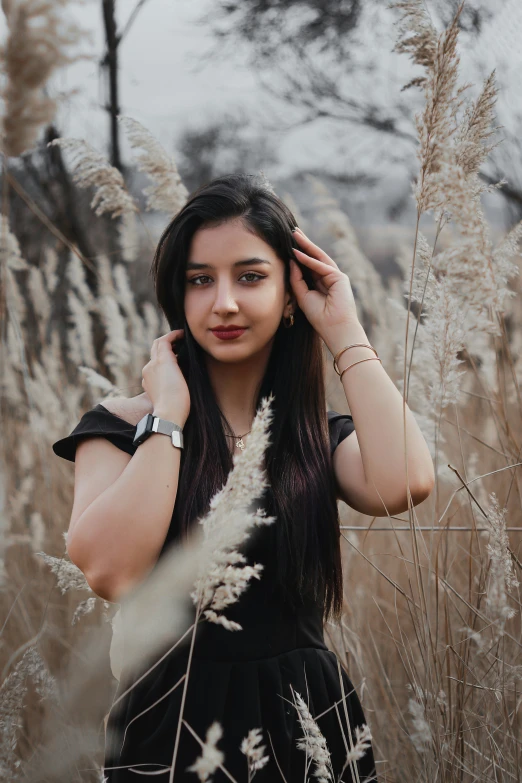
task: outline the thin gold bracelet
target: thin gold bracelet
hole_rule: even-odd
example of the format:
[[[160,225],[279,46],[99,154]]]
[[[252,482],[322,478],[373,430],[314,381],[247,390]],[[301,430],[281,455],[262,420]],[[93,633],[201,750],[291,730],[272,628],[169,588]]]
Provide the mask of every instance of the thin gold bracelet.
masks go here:
[[[375,348],[369,344],[351,344],[353,345],[346,346],[339,351],[335,356],[333,362],[334,369],[339,376],[340,373],[338,367],[338,360],[342,353],[346,350],[353,347],[367,347],[374,351],[378,358],[378,354]]]
[[[382,360],[378,357],[370,357],[365,359],[359,360],[350,365],[346,368],[340,373],[340,380],[342,383],[342,377],[345,372],[352,367],[359,363],[371,360],[377,360],[381,362],[382,365]]]

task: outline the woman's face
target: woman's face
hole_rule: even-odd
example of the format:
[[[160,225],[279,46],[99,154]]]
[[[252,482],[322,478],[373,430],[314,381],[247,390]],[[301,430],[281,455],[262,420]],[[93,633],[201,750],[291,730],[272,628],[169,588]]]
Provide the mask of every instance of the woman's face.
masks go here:
[[[285,290],[284,264],[269,244],[246,229],[238,218],[216,227],[207,227],[198,230],[193,237],[186,267],[184,304],[187,323],[194,338],[203,349],[218,361],[236,363],[247,359],[270,346],[283,317],[294,311],[291,294]],[[234,339],[219,339],[211,329],[222,325],[245,327],[245,331]]]

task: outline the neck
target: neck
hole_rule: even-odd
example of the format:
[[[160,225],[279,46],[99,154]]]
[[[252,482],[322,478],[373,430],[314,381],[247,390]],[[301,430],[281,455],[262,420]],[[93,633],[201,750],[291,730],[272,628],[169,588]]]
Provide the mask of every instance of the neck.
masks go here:
[[[262,351],[241,362],[235,363],[228,363],[217,361],[210,354],[206,355],[207,368],[211,384],[219,407],[229,424],[235,436],[239,436],[250,431],[255,412],[255,404],[259,388],[267,366],[272,345],[268,344]]]

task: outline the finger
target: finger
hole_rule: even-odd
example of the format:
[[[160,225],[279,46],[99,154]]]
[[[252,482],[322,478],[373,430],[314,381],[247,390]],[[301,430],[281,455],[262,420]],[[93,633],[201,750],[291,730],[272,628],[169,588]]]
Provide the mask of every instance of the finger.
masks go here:
[[[177,339],[181,339],[184,335],[184,328],[180,328],[168,333],[161,339],[169,343],[170,343]]]
[[[151,360],[156,358],[158,354],[159,347],[160,345],[165,344],[171,348],[172,341],[179,338],[183,336],[184,330],[183,328],[179,329],[176,329],[169,332],[153,341],[151,352]]]
[[[315,244],[303,234],[304,233],[300,230],[295,231],[293,235],[306,250],[308,252],[314,253],[319,259],[331,266],[337,267],[335,261],[328,256],[319,246]]]
[[[184,328],[178,328],[180,329],[175,329],[167,333],[158,339],[163,340],[170,341],[175,338],[178,337],[184,332]]]
[[[308,270],[312,279],[314,287],[316,288],[321,285],[321,281],[323,278],[323,274],[325,273],[319,273],[315,270],[308,267]],[[301,261],[300,259],[300,263],[302,263]],[[302,271],[301,268],[300,271]]]
[[[334,262],[330,264],[326,261],[315,258],[298,249],[294,248],[293,250],[299,260],[321,275],[324,275],[332,271],[332,266]]]
[[[177,329],[160,338],[158,348],[159,355],[167,351],[174,352],[174,344],[181,340],[184,336],[184,329]]]

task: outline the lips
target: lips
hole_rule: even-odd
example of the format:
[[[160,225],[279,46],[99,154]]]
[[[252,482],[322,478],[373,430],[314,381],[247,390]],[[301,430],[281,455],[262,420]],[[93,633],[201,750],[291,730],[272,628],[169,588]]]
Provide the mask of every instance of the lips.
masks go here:
[[[246,328],[240,327],[233,328],[228,326],[226,329],[212,329],[213,334],[220,339],[234,339],[242,335],[246,330]]]
[[[224,331],[229,332],[243,330],[247,328],[245,327],[241,327],[240,325],[230,324],[232,325],[223,326],[219,326],[212,329],[212,331]]]

